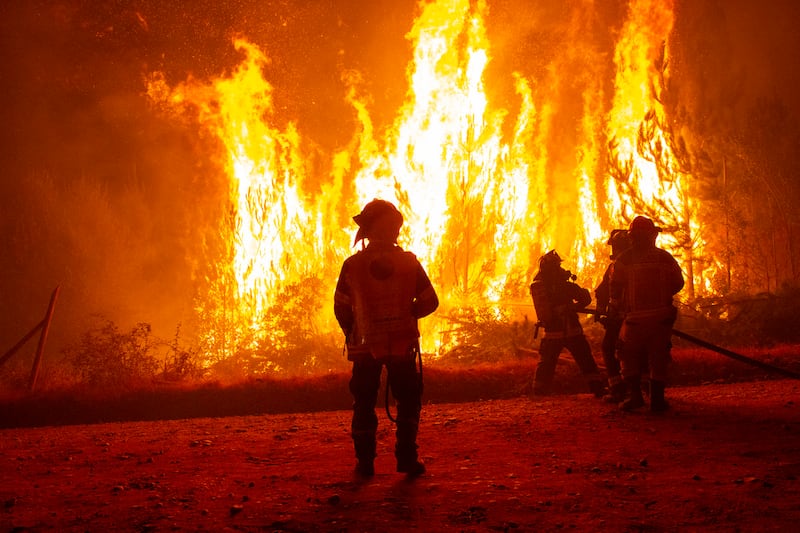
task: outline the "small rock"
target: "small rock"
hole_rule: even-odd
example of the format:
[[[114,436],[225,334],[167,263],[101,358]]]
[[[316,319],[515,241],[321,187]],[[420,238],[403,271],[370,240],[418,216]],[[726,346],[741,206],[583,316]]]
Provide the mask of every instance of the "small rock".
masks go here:
[[[238,505],[233,505],[231,506],[229,511],[231,516],[234,516],[240,513],[244,510],[244,506],[236,504]]]

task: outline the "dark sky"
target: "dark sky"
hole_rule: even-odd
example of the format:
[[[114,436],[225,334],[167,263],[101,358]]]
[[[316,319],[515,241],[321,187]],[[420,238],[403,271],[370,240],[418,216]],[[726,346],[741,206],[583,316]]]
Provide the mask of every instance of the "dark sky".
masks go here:
[[[214,163],[199,161],[192,130],[154,115],[143,94],[146,73],[163,71],[170,82],[218,77],[241,59],[230,42],[239,33],[261,47],[271,59],[266,76],[275,87],[276,120],[294,121],[307,138],[328,153],[352,137],[353,116],[343,98],[342,71],[352,68],[362,73],[376,126],[388,126],[407,92],[406,71],[411,52],[407,36],[417,11],[413,0],[249,0],[229,1],[13,0],[0,3],[0,139],[2,259],[0,297],[0,350],[12,344],[39,320],[54,285],[63,284],[57,336],[71,329],[86,313],[99,312],[117,320],[165,323],[164,331],[191,315],[193,282],[190,276],[199,243],[202,202],[218,194],[220,184],[208,179]],[[744,136],[754,102],[764,99],[781,102],[788,124],[798,124],[799,60],[798,3],[791,0],[684,0],[677,4],[675,77],[696,129],[723,128]],[[488,33],[494,48],[489,73],[498,73],[492,96],[503,99],[513,70],[534,78],[544,73],[553,58],[569,48],[563,29],[570,2],[530,1],[489,1]],[[626,9],[624,0],[595,1],[600,47],[611,47]]]

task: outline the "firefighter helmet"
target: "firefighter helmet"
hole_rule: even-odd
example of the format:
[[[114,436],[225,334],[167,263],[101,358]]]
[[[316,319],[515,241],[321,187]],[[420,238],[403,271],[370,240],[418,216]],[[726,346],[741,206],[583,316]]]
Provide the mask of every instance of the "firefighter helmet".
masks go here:
[[[551,250],[539,258],[539,270],[543,271],[559,267],[562,262],[561,258],[555,250]]]
[[[398,232],[404,221],[403,217],[399,210],[390,202],[379,199],[374,199],[366,204],[360,213],[352,218],[359,227],[355,239],[355,243],[365,238],[370,238],[377,226],[379,221],[381,221],[381,225],[386,224],[391,230]]]
[[[615,229],[611,231],[607,244],[611,246],[612,250],[609,258],[614,259],[619,256],[620,253],[629,248],[631,244],[629,235],[627,230],[623,229]]]
[[[646,236],[654,236],[663,230],[661,228],[656,226],[650,218],[641,215],[634,218],[629,227],[628,233],[631,237]]]

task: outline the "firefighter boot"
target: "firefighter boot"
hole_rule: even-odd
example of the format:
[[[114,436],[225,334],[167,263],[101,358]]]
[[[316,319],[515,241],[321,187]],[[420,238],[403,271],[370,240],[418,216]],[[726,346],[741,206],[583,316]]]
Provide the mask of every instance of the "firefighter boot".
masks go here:
[[[368,478],[374,476],[374,459],[376,455],[376,433],[371,431],[362,431],[356,432],[354,431],[352,436],[357,460],[357,464],[355,470],[356,474],[361,477]]]
[[[588,382],[590,392],[597,398],[602,398],[606,390],[604,383],[599,379],[593,379]]]
[[[622,403],[622,409],[626,411],[632,411],[643,407],[645,404],[641,388],[641,375],[634,375],[636,376],[629,377],[625,379],[627,386],[630,393],[630,397]]]
[[[418,458],[416,439],[418,428],[418,423],[413,420],[405,420],[397,419],[396,440],[395,454],[397,462],[397,472],[404,473],[411,477],[416,477],[425,473],[425,466]]]
[[[536,397],[547,396],[551,395],[551,386],[548,384],[534,381],[532,394]]]
[[[662,381],[654,381],[650,380],[650,411],[654,413],[661,413],[669,409],[669,405],[665,399],[665,383]]]
[[[625,399],[627,388],[626,384],[620,377],[617,377],[609,379],[609,393],[603,399],[608,403],[621,404]]]

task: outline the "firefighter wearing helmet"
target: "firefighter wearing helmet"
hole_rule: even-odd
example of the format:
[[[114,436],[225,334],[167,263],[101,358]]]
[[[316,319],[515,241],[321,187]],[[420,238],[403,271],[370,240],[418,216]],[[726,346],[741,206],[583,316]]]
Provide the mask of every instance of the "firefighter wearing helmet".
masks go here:
[[[613,267],[613,262],[619,255],[630,247],[630,239],[626,229],[615,229],[611,231],[607,244],[611,247],[610,258],[612,262],[608,265],[601,281],[595,290],[596,309],[598,314],[594,316],[603,324],[605,331],[601,345],[602,355],[606,370],[609,393],[603,398],[610,403],[620,403],[626,399],[626,386],[621,374],[620,362],[617,356],[617,347],[619,335],[622,325],[620,316],[608,317],[607,312],[610,296],[610,278]]]
[[[576,311],[585,308],[591,301],[591,296],[588,290],[573,282],[575,276],[561,267],[562,260],[556,251],[552,250],[541,257],[539,261],[539,269],[530,288],[531,295],[539,323],[544,327],[545,332],[539,347],[540,360],[535,372],[533,388],[534,395],[546,395],[551,393],[556,367],[561,351],[566,348],[570,353],[587,381],[589,389],[596,396],[602,396],[604,388],[588,342],[584,334]]]
[[[621,406],[626,410],[635,410],[645,405],[641,390],[642,371],[649,366],[650,389],[650,411],[662,412],[669,408],[664,395],[670,357],[672,327],[677,317],[677,309],[674,304],[674,297],[684,286],[683,274],[675,258],[668,252],[656,246],[656,239],[661,228],[657,227],[650,218],[638,216],[631,222],[628,232],[632,245],[614,261],[610,282],[609,316],[623,316],[623,323],[620,335],[620,355],[622,366],[622,374],[631,395]]]
[[[354,243],[368,241],[368,245],[344,261],[335,290],[334,313],[345,336],[348,358],[353,364],[350,388],[353,398],[352,437],[357,460],[356,473],[364,477],[373,476],[378,422],[375,410],[383,365],[387,367],[388,383],[397,404],[395,453],[398,471],[415,477],[425,472],[425,466],[418,458],[416,441],[420,416],[422,387],[421,372],[417,372],[416,359],[419,355],[419,340],[418,319],[430,314],[439,306],[437,295],[424,269],[413,254],[402,249],[396,243],[403,220],[402,215],[392,203],[376,199],[365,205],[360,214],[353,217],[359,228]]]

